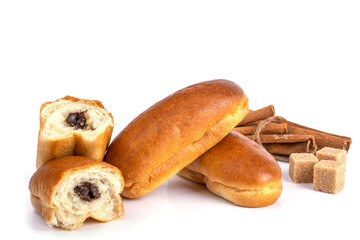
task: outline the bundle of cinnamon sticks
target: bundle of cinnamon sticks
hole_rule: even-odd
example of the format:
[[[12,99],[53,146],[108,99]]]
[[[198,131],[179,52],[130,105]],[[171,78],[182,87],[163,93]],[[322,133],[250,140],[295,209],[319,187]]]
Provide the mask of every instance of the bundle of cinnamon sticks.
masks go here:
[[[326,147],[330,147],[349,150],[352,141],[350,137],[341,136],[325,132],[300,125],[296,123],[289,121],[281,117],[276,117],[274,106],[272,105],[254,111],[250,111],[246,117],[234,128],[234,130],[257,142],[264,147],[267,151],[275,156],[277,160],[288,161],[288,156],[292,153],[314,153],[319,149]]]

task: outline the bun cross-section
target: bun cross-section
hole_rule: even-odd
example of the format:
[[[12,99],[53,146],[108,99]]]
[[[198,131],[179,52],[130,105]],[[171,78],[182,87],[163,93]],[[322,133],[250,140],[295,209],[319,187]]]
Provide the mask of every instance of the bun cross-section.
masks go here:
[[[104,107],[100,101],[79,99],[71,96],[67,96],[53,102],[44,103],[41,107],[40,114],[40,129],[38,137],[38,143],[36,167],[38,168],[48,161],[62,157],[75,155],[89,157],[98,161],[102,161],[107,147],[110,141],[114,124],[112,116]]]
[[[47,224],[54,227],[62,228],[66,230],[72,230],[80,226],[88,217],[104,222],[115,220],[121,218],[124,214],[124,210],[122,201],[120,194],[124,186],[124,181],[121,172],[115,167],[109,164],[84,157],[78,156],[70,156],[50,161],[41,166],[34,174],[30,180],[29,187],[31,194],[31,202],[36,211],[42,216]]]

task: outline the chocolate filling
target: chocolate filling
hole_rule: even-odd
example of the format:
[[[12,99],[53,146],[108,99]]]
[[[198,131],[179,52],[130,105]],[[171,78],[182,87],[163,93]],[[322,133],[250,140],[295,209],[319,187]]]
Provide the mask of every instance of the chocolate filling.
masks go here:
[[[78,185],[74,188],[74,192],[79,196],[81,200],[89,202],[93,201],[92,200],[100,198],[101,194],[99,192],[98,187],[89,182],[82,182],[82,183]]]
[[[85,114],[87,111],[86,109],[85,111],[72,113],[69,113],[67,118],[66,121],[72,128],[73,126],[75,130],[79,129],[83,129],[82,130],[87,126],[86,123],[86,119]]]

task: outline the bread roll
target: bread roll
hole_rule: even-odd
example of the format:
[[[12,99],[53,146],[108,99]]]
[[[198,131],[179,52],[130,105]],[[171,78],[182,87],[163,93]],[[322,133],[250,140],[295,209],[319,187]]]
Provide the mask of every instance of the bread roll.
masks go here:
[[[71,96],[67,96],[54,102],[47,102],[42,105],[40,111],[40,129],[38,137],[38,142],[36,168],[38,168],[47,161],[67,156],[77,155],[89,157],[99,161],[103,160],[104,155],[111,138],[114,123],[112,115],[106,110],[100,101],[79,99]]]
[[[192,181],[205,184],[210,191],[219,196],[237,205],[247,207],[263,207],[274,203],[279,197],[282,191],[281,170],[278,164],[272,155],[267,152],[264,148],[235,131],[231,131],[224,139],[177,174]]]
[[[105,161],[117,167],[122,171],[125,181],[125,186],[122,196],[129,198],[138,198],[152,191],[164,182],[213,146],[218,142],[241,121],[248,111],[248,100],[240,87],[231,81],[223,80],[213,80],[192,85],[176,92],[155,104],[138,116],[123,130],[119,134],[110,145],[106,155]]]
[[[123,204],[121,199],[120,194],[124,186],[124,182],[121,172],[114,166],[88,158],[79,156],[70,156],[50,161],[40,167],[31,178],[29,186],[31,194],[31,203],[36,210],[44,219],[48,225],[65,229],[66,230],[72,230],[80,226],[89,217],[104,222],[106,222],[121,218],[124,214]]]

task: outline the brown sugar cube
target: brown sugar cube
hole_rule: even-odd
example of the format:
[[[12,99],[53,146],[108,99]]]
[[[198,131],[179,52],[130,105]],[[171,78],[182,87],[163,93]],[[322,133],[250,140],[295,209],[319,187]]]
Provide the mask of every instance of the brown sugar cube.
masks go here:
[[[315,165],[314,170],[314,190],[335,194],[339,192],[344,188],[345,178],[345,162],[339,162],[331,160],[323,160]]]
[[[320,150],[316,152],[316,156],[320,162],[320,160],[327,160],[340,161],[344,161],[346,160],[347,152],[346,150],[334,148],[329,147],[325,147]]]
[[[308,153],[292,153],[289,158],[289,174],[294,183],[313,183],[313,179],[314,165],[319,162],[318,161],[314,154]]]

